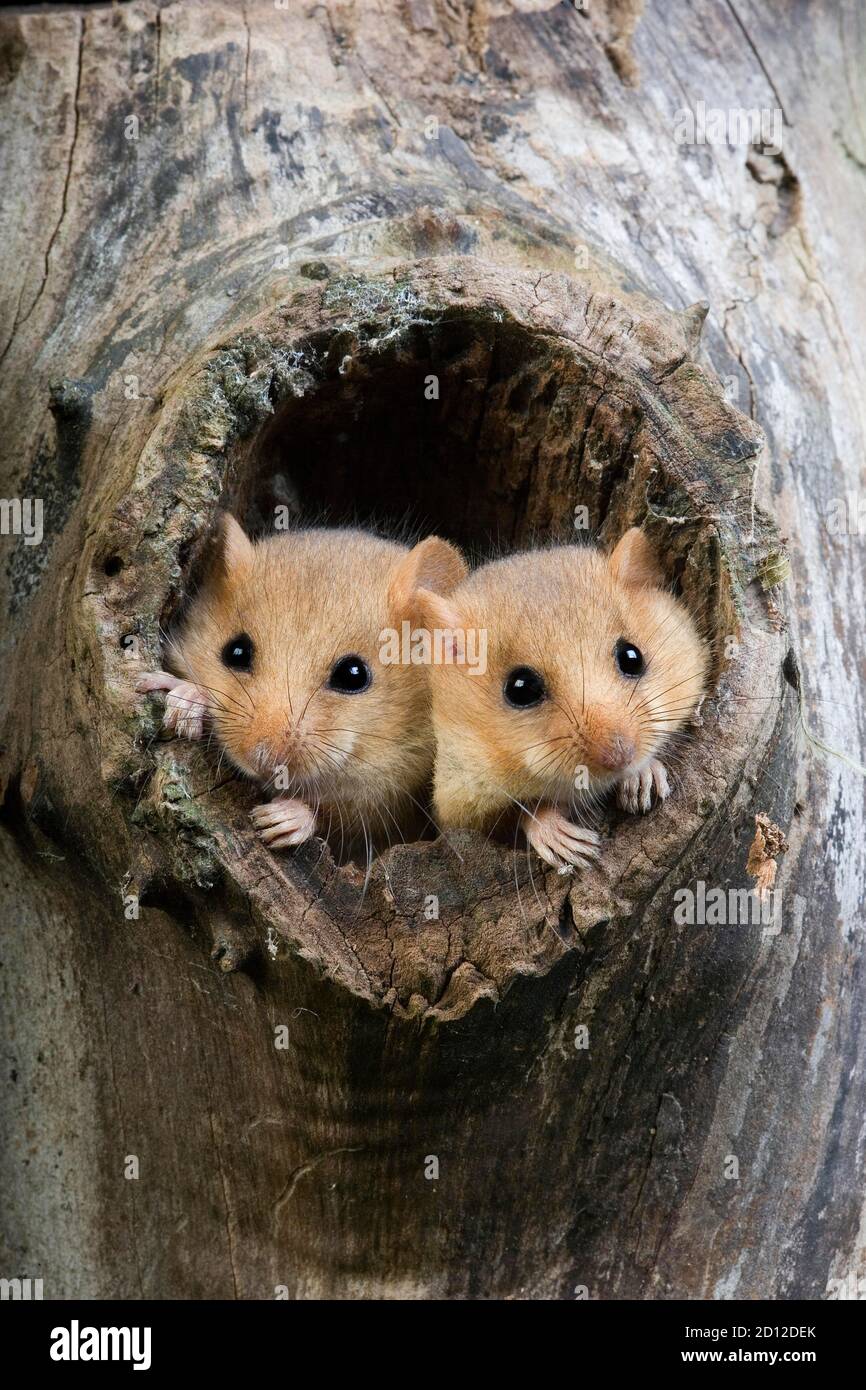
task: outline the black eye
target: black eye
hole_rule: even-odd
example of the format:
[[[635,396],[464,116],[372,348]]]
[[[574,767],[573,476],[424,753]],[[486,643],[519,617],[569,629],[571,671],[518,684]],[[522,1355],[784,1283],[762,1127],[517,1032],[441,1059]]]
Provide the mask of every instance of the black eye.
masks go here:
[[[509,673],[504,682],[503,693],[507,702],[516,707],[528,707],[536,704],[545,698],[546,690],[543,678],[539,672],[530,667],[517,667]]]
[[[329,688],[342,693],[358,693],[367,689],[372,682],[372,673],[369,667],[359,655],[351,654],[339,659],[333,666],[328,681]]]
[[[621,637],[615,645],[614,654],[618,668],[623,675],[634,678],[639,677],[645,671],[645,662],[642,653],[636,646]]]
[[[249,672],[252,666],[254,647],[251,637],[246,633],[241,633],[228,641],[224,646],[221,653],[221,661],[230,669]]]

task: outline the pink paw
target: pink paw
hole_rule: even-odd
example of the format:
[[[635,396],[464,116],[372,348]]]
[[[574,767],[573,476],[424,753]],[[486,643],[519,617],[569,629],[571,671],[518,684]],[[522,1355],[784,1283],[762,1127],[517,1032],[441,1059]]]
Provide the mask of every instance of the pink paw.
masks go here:
[[[560,813],[555,806],[539,807],[533,815],[524,814],[521,819],[521,825],[529,843],[539,856],[561,874],[571,873],[575,868],[599,859],[600,855],[599,847],[600,838],[596,832],[576,825]]]
[[[315,834],[316,815],[307,804],[297,799],[279,799],[256,807],[251,813],[251,819],[261,839],[272,849],[287,848],[303,844]]]
[[[136,691],[143,693],[161,690],[167,691],[163,721],[163,727],[174,732],[180,737],[199,741],[203,736],[205,719],[208,711],[207,694],[197,686],[169,673],[160,671],[142,676],[136,684]]]
[[[662,763],[652,758],[639,772],[622,779],[617,785],[617,797],[619,805],[627,811],[633,814],[648,812],[651,808],[654,791],[657,800],[662,803],[670,794],[671,789],[668,780],[666,770]]]

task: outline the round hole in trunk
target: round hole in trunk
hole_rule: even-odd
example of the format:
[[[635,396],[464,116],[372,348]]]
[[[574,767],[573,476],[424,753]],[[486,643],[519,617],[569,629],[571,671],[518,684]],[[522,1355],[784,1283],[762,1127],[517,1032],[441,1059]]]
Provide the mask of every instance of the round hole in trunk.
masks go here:
[[[366,874],[312,843],[293,854],[273,855],[253,837],[247,817],[256,795],[248,783],[219,781],[217,754],[199,747],[153,743],[154,712],[139,715],[133,741],[115,761],[116,781],[135,790],[134,814],[146,833],[148,873],[178,882],[187,894],[218,892],[226,910],[249,901],[257,943],[298,952],[357,993],[408,1016],[458,1017],[484,998],[495,1000],[519,975],[545,974],[600,923],[624,923],[702,830],[707,813],[706,762],[722,777],[738,775],[744,748],[761,735],[764,714],[736,696],[754,663],[773,659],[780,643],[754,581],[774,572],[780,553],[775,529],[753,506],[753,474],[762,443],[758,430],[726,402],[718,384],[692,362],[686,338],[634,305],[597,295],[563,276],[537,277],[461,261],[407,266],[386,277],[353,277],[307,289],[217,346],[179,382],[138,465],[136,483],[107,526],[101,552],[129,557],[102,596],[112,624],[129,633],[133,614],[151,663],[159,661],[158,634],[196,578],[216,507],[229,505],[254,532],[281,522],[345,522],[437,532],[476,554],[552,539],[616,538],[629,524],[642,524],[713,645],[717,676],[736,643],[736,662],[722,676],[721,699],[706,704],[672,809],[648,822],[620,820],[605,848],[605,867],[574,880],[543,872],[528,857],[466,831],[433,842],[396,846]]]

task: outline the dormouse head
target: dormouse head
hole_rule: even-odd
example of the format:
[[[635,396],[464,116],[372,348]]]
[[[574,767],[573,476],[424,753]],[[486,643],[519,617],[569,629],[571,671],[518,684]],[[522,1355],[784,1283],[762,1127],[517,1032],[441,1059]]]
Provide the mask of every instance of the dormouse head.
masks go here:
[[[458,550],[433,536],[411,549],[353,529],[309,529],[251,541],[234,518],[224,513],[219,520],[210,567],[173,646],[175,660],[190,680],[207,690],[214,735],[236,767],[285,794],[349,802],[359,799],[387,801],[418,785],[427,774],[432,754],[428,672],[418,665],[382,660],[383,635],[412,620],[418,587],[445,595],[465,576],[466,566]]]
[[[685,605],[669,593],[664,576],[644,534],[635,527],[626,533],[609,556],[589,547],[564,546],[509,557],[480,568],[449,597],[421,594],[419,602],[428,624],[448,630],[486,632],[487,656],[484,673],[447,660],[432,670],[437,737],[452,738],[516,796],[515,787],[530,795],[564,800],[583,790],[598,791],[642,767],[692,716],[704,690],[708,654]]]

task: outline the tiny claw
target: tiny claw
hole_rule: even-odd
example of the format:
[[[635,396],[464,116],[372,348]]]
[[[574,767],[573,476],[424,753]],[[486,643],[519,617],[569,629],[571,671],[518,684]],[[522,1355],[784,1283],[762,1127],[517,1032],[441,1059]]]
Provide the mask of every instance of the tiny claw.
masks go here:
[[[297,799],[280,799],[253,808],[250,817],[261,840],[271,849],[279,849],[293,847],[304,843],[314,835],[316,824],[315,812],[304,802]]]
[[[654,794],[658,803],[663,802],[670,794],[671,790],[664,764],[656,759],[652,759],[637,772],[621,779],[617,786],[617,799],[620,806],[630,814],[647,813],[651,808]]]
[[[194,684],[172,674],[161,671],[142,675],[136,683],[136,691],[140,693],[167,691],[163,719],[163,728],[174,732],[180,737],[196,741],[203,737],[205,719],[208,712],[207,693]]]
[[[539,807],[534,815],[524,814],[521,819],[521,824],[530,845],[543,860],[561,874],[571,873],[576,868],[598,860],[600,856],[600,836],[593,830],[578,826],[561,814],[555,806]]]
[[[161,690],[170,691],[181,683],[181,678],[163,671],[142,674],[137,681],[135,687],[137,693],[148,693]]]

